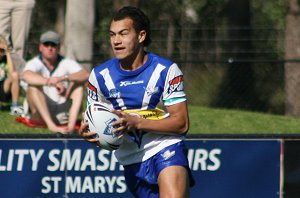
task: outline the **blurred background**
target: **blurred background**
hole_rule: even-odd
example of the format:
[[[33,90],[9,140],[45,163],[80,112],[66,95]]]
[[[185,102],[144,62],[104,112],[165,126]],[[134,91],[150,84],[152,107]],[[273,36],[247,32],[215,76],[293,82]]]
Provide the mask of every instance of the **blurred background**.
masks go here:
[[[108,0],[37,0],[32,15],[30,32],[26,47],[25,60],[30,59],[38,53],[39,36],[44,31],[52,29],[60,33],[64,41],[62,45],[62,54],[73,57],[89,69],[113,56],[110,50],[108,30],[111,18],[114,12],[125,5],[131,5],[139,7],[150,17],[152,30],[151,34],[152,42],[147,50],[164,56],[178,63],[185,76],[185,88],[190,104],[194,105],[232,109],[237,109],[298,117],[300,112],[300,4],[298,0],[178,0],[167,1],[163,0],[116,0],[112,1]],[[84,35],[88,31],[92,31],[92,36],[83,42],[79,35]],[[79,55],[91,50],[91,55],[84,57]],[[73,49],[76,44],[81,46],[75,53]]]

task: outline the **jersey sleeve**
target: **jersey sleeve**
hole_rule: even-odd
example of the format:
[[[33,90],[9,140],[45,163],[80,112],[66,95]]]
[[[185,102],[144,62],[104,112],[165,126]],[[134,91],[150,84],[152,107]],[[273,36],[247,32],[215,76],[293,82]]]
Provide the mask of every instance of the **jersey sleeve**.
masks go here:
[[[100,93],[101,94],[99,86],[97,82],[97,81],[94,70],[92,70],[90,74],[88,79],[87,90],[87,100],[88,104],[92,103],[93,102],[99,102],[100,95],[99,97]]]
[[[173,63],[170,67],[167,74],[164,88],[163,97],[163,101],[165,106],[168,106],[182,102],[186,100],[186,95],[184,91],[183,73],[182,72],[177,65],[177,64]]]
[[[99,102],[105,105],[109,108],[112,109],[113,107],[111,103],[105,99],[104,95],[102,93],[98,82],[97,77],[95,73],[95,70],[93,69],[90,74],[88,81],[87,90],[88,94],[87,95],[87,105],[88,105],[94,102]]]

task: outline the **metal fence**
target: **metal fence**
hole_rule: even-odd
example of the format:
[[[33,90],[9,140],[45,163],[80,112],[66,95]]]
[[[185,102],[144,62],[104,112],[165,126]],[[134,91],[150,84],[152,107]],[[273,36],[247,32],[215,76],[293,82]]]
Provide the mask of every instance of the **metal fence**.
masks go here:
[[[189,104],[214,107],[243,109],[253,111],[258,111],[279,114],[284,114],[284,105],[285,101],[284,86],[284,58],[283,41],[284,37],[283,30],[266,27],[252,28],[253,29],[243,28],[218,29],[212,28],[194,27],[187,25],[180,29],[160,24],[154,24],[152,30],[152,42],[148,50],[171,59],[178,63],[185,76],[185,89],[189,100]],[[112,56],[110,49],[107,30],[102,30],[96,29],[94,37],[94,52],[92,60],[85,60],[93,65],[97,65]],[[39,32],[31,32],[28,43],[27,58],[37,53],[37,46]],[[231,36],[228,34],[240,35],[244,35],[243,32],[252,32],[246,36]]]

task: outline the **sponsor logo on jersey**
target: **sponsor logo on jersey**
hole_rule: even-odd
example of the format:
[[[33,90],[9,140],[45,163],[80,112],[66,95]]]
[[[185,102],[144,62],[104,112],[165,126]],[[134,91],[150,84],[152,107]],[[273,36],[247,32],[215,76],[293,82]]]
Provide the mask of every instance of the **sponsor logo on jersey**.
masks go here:
[[[164,119],[166,116],[165,112],[162,110],[158,108],[154,109],[145,110],[135,109],[125,110],[123,111],[129,114],[132,115],[139,117],[142,117],[146,119],[157,120]]]
[[[183,91],[183,75],[179,75],[181,76],[178,76],[174,78],[167,83],[169,83],[168,92],[167,90],[168,94],[171,94],[173,92],[178,92]]]
[[[168,150],[166,151],[162,154],[160,155],[165,159],[163,160],[167,160],[174,156],[176,152],[174,150],[172,151]]]
[[[88,89],[87,88],[88,95],[92,100],[97,101],[98,101],[97,88],[94,86],[89,82],[88,83],[87,87]]]
[[[158,92],[158,87],[144,87],[145,91],[148,96],[150,96]]]
[[[120,84],[121,88],[123,86],[128,86],[132,85],[141,84],[145,82],[142,80],[138,80],[140,81],[121,81]]]
[[[117,89],[112,89],[110,90],[109,91],[109,97],[112,98],[120,98],[121,96],[120,95],[120,91]]]

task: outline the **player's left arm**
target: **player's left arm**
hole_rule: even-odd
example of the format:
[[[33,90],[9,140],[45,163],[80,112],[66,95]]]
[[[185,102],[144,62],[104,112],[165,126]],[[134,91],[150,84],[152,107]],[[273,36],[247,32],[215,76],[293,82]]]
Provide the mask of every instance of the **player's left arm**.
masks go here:
[[[113,124],[116,126],[119,125],[121,126],[113,131],[116,132],[126,130],[131,131],[140,130],[155,133],[173,135],[185,135],[189,128],[189,121],[187,103],[186,101],[165,107],[170,115],[166,118],[158,120],[145,119],[145,118],[134,116],[127,113],[115,110],[113,112],[121,118]]]
[[[141,119],[139,123],[138,121],[137,127],[138,129],[152,132],[157,133],[169,134],[178,135],[182,135],[186,134],[189,128],[189,121],[187,103],[186,101],[169,106],[167,106],[166,109],[169,114],[169,117],[159,120],[153,120]]]

